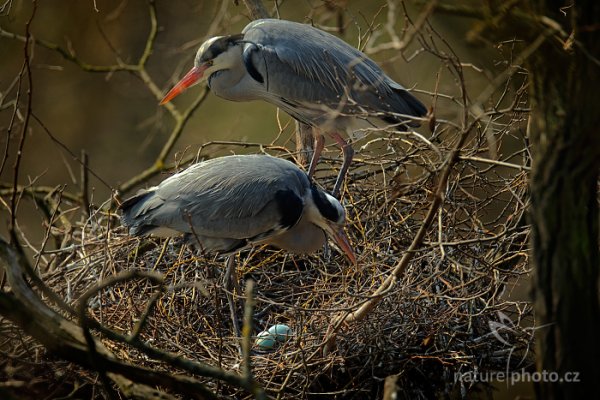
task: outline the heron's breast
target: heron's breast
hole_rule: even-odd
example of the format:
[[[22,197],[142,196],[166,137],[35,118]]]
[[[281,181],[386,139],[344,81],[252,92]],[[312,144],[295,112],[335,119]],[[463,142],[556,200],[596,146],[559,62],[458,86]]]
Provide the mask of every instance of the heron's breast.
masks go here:
[[[258,100],[262,99],[264,90],[262,88],[260,84],[235,71],[225,70],[214,72],[209,79],[208,83],[210,90],[217,96],[232,101],[236,101],[240,102]]]
[[[292,253],[305,254],[314,253],[322,248],[326,241],[326,236],[323,230],[311,223],[298,223],[296,226],[281,234],[271,238],[267,242],[269,244]]]

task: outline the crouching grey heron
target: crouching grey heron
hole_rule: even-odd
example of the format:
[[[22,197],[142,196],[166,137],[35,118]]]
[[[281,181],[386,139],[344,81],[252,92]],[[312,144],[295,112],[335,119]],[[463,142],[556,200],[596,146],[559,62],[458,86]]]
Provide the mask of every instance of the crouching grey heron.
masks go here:
[[[176,236],[183,233],[192,244],[196,244],[204,251],[225,254],[232,254],[254,245],[269,244],[293,253],[312,253],[321,248],[329,236],[352,262],[356,263],[354,252],[344,231],[345,221],[345,210],[339,201],[313,184],[305,173],[290,161],[266,155],[236,155],[212,159],[194,165],[168,178],[156,186],[142,192],[123,202],[120,207],[122,212],[121,223],[129,229],[130,234],[138,236],[149,234],[166,237]]]
[[[204,81],[217,96],[234,101],[264,100],[281,108],[297,120],[327,133],[343,148],[343,162],[332,194],[338,198],[340,188],[354,153],[353,149],[338,132],[345,131],[351,135],[360,130],[385,126],[396,126],[403,131],[409,126],[419,126],[415,119],[428,113],[426,107],[403,87],[386,75],[378,65],[363,53],[333,35],[308,25],[289,21],[272,19],[259,19],[248,24],[240,34],[210,38],[200,46],[195,58],[194,66],[164,97],[160,104],[165,104],[191,86]],[[323,146],[323,136],[319,131],[308,175],[312,177]]]
[[[196,164],[168,178],[156,186],[137,194],[121,204],[121,222],[129,229],[129,233],[137,236],[149,234],[166,237],[185,235],[189,243],[199,246],[203,251],[229,254],[225,276],[226,288],[230,289],[229,283],[233,280],[236,285],[233,254],[254,245],[269,244],[293,253],[312,253],[322,247],[329,236],[353,264],[357,264],[354,252],[344,231],[345,221],[345,210],[338,200],[316,186],[302,170],[289,161],[266,155],[235,155],[213,159]],[[232,295],[227,295],[234,331],[239,337],[240,331]]]

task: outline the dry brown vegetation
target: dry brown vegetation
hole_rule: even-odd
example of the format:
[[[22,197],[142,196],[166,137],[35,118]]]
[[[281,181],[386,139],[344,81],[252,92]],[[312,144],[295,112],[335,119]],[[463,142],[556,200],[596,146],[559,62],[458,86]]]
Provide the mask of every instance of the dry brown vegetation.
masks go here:
[[[222,278],[223,260],[194,253],[177,240],[139,239],[129,237],[120,225],[115,210],[117,196],[91,208],[86,194],[30,185],[3,184],[1,205],[16,215],[18,202],[33,201],[47,213],[46,230],[42,243],[32,243],[14,220],[12,246],[26,249],[30,258],[21,257],[4,241],[0,255],[6,276],[0,298],[0,377],[0,394],[73,398],[134,397],[220,397],[333,398],[377,398],[393,392],[404,398],[456,397],[488,388],[455,380],[458,372],[530,368],[532,330],[527,328],[531,310],[527,303],[510,300],[510,289],[529,273],[527,247],[529,231],[523,216],[528,203],[529,152],[527,138],[526,70],[512,64],[481,93],[470,94],[464,75],[465,65],[428,22],[431,6],[412,19],[396,2],[389,2],[399,8],[388,16],[389,26],[372,25],[366,35],[380,35],[387,29],[391,40],[369,49],[372,55],[386,47],[400,51],[411,43],[419,54],[430,53],[439,64],[438,80],[454,82],[450,91],[417,91],[433,109],[418,131],[397,132],[392,129],[370,133],[354,145],[359,151],[342,194],[348,213],[348,233],[359,256],[356,268],[334,250],[309,256],[295,256],[267,248],[256,248],[235,258],[243,291],[250,279],[255,290],[235,295],[237,316],[245,321],[243,339],[234,336]],[[178,121],[155,162],[148,169],[117,187],[123,193],[145,183],[159,172],[181,168],[191,162],[229,152],[261,152],[297,160],[300,153],[278,143],[210,142],[175,166],[164,164],[193,110],[202,103],[203,95],[185,112],[169,105],[168,111]],[[278,322],[293,328],[293,338],[269,353],[251,346],[252,336]],[[339,165],[338,149],[330,148],[316,173],[319,184],[331,188]],[[123,67],[141,78],[158,99],[161,94],[144,67],[154,39],[152,31],[137,67]],[[15,124],[26,127],[33,110],[20,93],[14,115],[26,116]],[[402,14],[407,28],[400,33],[388,30],[398,24]],[[289,127],[283,126],[273,137],[293,137]],[[26,72],[18,78],[19,87],[26,86]],[[510,56],[517,60],[531,48]],[[90,178],[84,167],[81,181]]]

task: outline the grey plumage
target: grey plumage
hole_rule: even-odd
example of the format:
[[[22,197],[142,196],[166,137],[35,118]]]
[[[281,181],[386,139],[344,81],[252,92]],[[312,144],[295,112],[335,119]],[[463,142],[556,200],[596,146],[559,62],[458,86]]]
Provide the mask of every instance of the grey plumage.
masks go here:
[[[244,44],[245,51],[257,46],[257,51],[252,52],[252,62],[266,77],[267,90],[296,105],[289,108],[285,102],[279,106],[306,123],[318,126],[326,123],[327,113],[314,117],[314,110],[308,118],[303,117],[302,108],[311,108],[315,105],[319,106],[317,112],[325,110],[324,106],[339,111],[344,115],[388,113],[416,116],[420,116],[426,113],[425,107],[401,86],[386,75],[381,68],[364,54],[340,39],[324,31],[299,23],[272,19],[253,21],[243,31],[245,41],[253,42]],[[338,123],[337,129],[348,129],[347,123]],[[290,75],[296,77],[290,85]]]
[[[232,53],[238,60],[224,69],[217,70],[208,76],[208,83],[212,91],[219,96],[233,101],[264,100],[275,104],[302,122],[315,126],[331,124],[332,128],[348,130],[353,127],[347,116],[377,116],[387,119],[389,123],[402,121],[401,115],[422,117],[427,111],[423,104],[385,74],[378,65],[361,52],[335,36],[305,24],[275,19],[264,19],[254,21],[247,25],[240,35],[211,39],[198,52],[195,64],[199,65],[224,53]],[[331,121],[331,109],[342,113]]]
[[[174,236],[183,233],[193,243],[199,244],[202,249],[209,252],[230,253],[250,245],[268,243],[292,252],[305,253],[316,251],[323,245],[326,239],[325,233],[330,234],[337,241],[335,234],[341,232],[345,221],[345,211],[339,202],[312,184],[305,173],[289,161],[265,155],[238,155],[218,158],[199,163],[166,179],[158,185],[142,192],[127,200],[121,205],[122,215],[121,220],[132,235],[153,234],[159,236]]]
[[[381,68],[363,53],[333,35],[308,25],[289,21],[272,19],[260,19],[252,22],[245,27],[241,34],[211,38],[201,45],[196,55],[194,68],[165,96],[161,103],[166,103],[194,84],[207,80],[210,88],[216,95],[234,101],[262,100],[276,105],[300,121],[330,133],[344,149],[344,162],[334,190],[335,194],[352,158],[353,151],[339,135],[338,130],[351,134],[364,129],[393,125],[402,130],[419,124],[414,118],[423,117],[427,111],[424,105],[402,86],[387,76]],[[309,176],[313,172],[320,150],[315,150]]]

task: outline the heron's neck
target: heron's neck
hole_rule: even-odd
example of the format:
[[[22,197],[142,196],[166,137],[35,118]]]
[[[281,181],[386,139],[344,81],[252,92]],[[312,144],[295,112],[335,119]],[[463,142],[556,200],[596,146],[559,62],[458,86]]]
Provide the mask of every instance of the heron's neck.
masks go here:
[[[208,84],[212,92],[218,96],[233,101],[248,101],[258,99],[254,95],[253,84],[247,73],[242,60],[241,48],[235,47],[225,53],[221,56],[219,62],[226,67],[215,72],[208,78]]]

